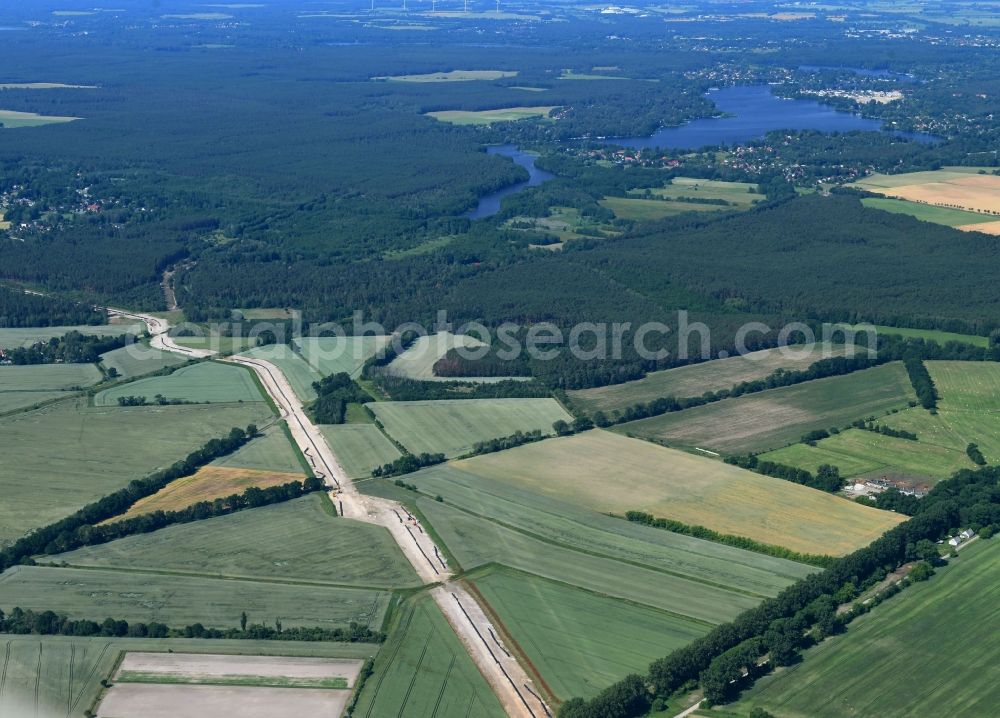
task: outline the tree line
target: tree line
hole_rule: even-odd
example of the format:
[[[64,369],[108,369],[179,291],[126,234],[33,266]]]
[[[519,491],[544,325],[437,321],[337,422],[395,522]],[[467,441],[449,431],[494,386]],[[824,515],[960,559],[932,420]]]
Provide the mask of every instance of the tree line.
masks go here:
[[[655,517],[647,512],[632,510],[625,513],[626,520],[648,526],[723,544],[775,557],[822,567],[826,567],[834,560],[832,556],[800,553],[784,547],[756,541],[747,537],[731,534],[723,534],[703,526],[686,524],[675,520]]]
[[[417,455],[406,453],[393,461],[373,469],[372,476],[386,478],[414,472],[422,468],[445,462],[447,457],[442,453],[425,453]]]
[[[257,623],[247,625],[244,612],[239,628],[208,628],[199,622],[180,628],[172,628],[160,622],[129,622],[121,619],[107,618],[101,623],[87,619],[74,620],[50,610],[38,611],[14,607],[7,617],[0,609],[0,633],[26,635],[56,635],[81,637],[188,638],[217,639],[352,642],[367,642],[376,643],[384,641],[385,634],[352,621],[347,628],[301,627],[284,628],[278,620],[274,626]]]
[[[71,331],[62,336],[50,338],[46,341],[40,341],[28,347],[19,347],[11,349],[7,352],[7,357],[14,365],[31,365],[61,363],[97,363],[104,353],[123,347],[134,341],[133,335],[127,334],[106,337],[82,334],[78,331]]]
[[[921,407],[933,412],[937,410],[938,393],[933,381],[926,367],[919,357],[909,356],[904,359],[904,365]]]
[[[842,629],[844,619],[837,616],[836,609],[844,588],[861,586],[917,557],[918,542],[940,540],[958,527],[991,528],[1000,523],[1000,494],[996,491],[1000,468],[990,467],[977,470],[963,470],[936,485],[925,498],[916,500],[915,516],[885,533],[866,547],[833,561],[825,570],[806,577],[728,623],[716,627],[706,635],[652,663],[646,676],[631,675],[589,701],[574,697],[562,705],[559,718],[631,718],[646,714],[654,700],[665,701],[672,693],[692,681],[702,682],[707,698],[716,702],[727,699],[743,678],[744,673],[755,674],[765,654],[779,645],[790,660],[810,627],[821,636]]]
[[[819,490],[834,493],[840,491],[844,485],[844,479],[841,475],[838,467],[828,464],[821,465],[815,474],[803,469],[768,460],[761,460],[757,455],[747,455],[729,456],[724,459],[727,463],[765,475],[803,485]],[[828,432],[822,431],[824,437],[829,436]]]
[[[21,290],[0,285],[0,328],[57,326],[64,325],[101,325],[107,323],[107,315],[90,305],[69,300],[27,293]]]

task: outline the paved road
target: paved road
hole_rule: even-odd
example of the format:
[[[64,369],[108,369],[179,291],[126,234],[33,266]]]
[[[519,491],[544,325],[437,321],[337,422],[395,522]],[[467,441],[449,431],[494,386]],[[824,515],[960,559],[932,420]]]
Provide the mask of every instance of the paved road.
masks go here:
[[[254,371],[286,422],[294,440],[313,468],[315,475],[326,483],[335,506],[344,517],[380,525],[387,529],[417,573],[426,584],[438,584],[430,593],[511,718],[544,718],[551,714],[524,670],[500,640],[499,633],[476,600],[453,575],[441,551],[416,519],[398,502],[362,494],[356,489],[319,429],[312,423],[282,371],[274,364],[255,358],[232,356],[222,360],[248,367]],[[209,358],[213,351],[178,346],[168,334],[169,322],[158,317],[109,308],[111,314],[144,322],[149,330],[153,347],[195,358]]]

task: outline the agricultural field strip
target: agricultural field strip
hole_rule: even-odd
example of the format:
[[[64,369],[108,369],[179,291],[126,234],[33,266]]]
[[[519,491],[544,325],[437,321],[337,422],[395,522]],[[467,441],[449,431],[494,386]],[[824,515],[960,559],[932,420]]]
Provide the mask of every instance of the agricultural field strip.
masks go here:
[[[6,612],[18,605],[25,609],[48,610],[55,606],[70,618],[100,621],[110,616],[132,622],[158,621],[173,627],[182,627],[199,622],[210,628],[237,627],[241,611],[246,611],[253,620],[271,623],[278,618],[287,626],[345,627],[352,621],[377,631],[381,626],[391,598],[386,591],[350,587],[310,586],[264,581],[232,581],[225,579],[187,576],[185,581],[177,581],[176,577],[141,572],[55,567],[28,567],[18,566],[0,575],[0,606]]]
[[[361,669],[362,661],[330,660],[312,657],[235,656],[206,654],[128,652],[118,669],[115,680],[129,680],[133,682],[146,682],[140,678],[150,678],[152,683],[159,676],[197,681],[209,681],[216,678],[229,679],[238,677],[257,678],[312,679],[342,679],[344,688],[354,684]]]
[[[760,598],[652,570],[620,561],[590,555],[544,542],[470,515],[443,503],[421,497],[417,506],[467,570],[497,564],[607,596],[655,608],[680,618],[711,626],[727,620],[760,602]]]
[[[368,644],[235,640],[172,639],[114,638],[93,637],[83,638],[56,636],[7,636],[5,643],[0,644],[0,711],[9,706],[11,698],[25,694],[43,708],[49,707],[67,715],[80,713],[94,701],[102,688],[99,681],[112,673],[125,650],[154,651],[178,650],[189,653],[225,653],[230,655],[253,652],[287,656],[314,656],[351,659],[362,659],[378,650],[378,645]]]
[[[983,629],[995,620],[997,601],[1000,596],[1000,548],[995,541],[978,541],[926,582],[918,583],[854,621],[846,632],[805,651],[801,662],[759,680],[733,708],[759,706],[787,718],[839,718],[846,715],[903,718],[919,715],[939,715],[960,718],[976,718],[992,714],[1000,698],[1000,671],[994,658],[996,644],[995,635]]]
[[[814,571],[812,567],[682,535],[635,525],[623,520],[584,510],[563,502],[495,483],[452,469],[448,474],[426,471],[413,475],[412,480],[420,492],[431,498],[442,494],[445,503],[459,510],[546,543],[597,557],[611,559],[714,586],[763,598],[776,595],[784,587]]]

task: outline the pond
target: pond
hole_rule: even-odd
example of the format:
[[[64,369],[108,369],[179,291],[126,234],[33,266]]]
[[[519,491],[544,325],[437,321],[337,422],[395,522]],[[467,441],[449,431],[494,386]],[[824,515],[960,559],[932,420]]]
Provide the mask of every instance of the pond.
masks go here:
[[[503,198],[521,191],[528,187],[536,186],[554,178],[553,174],[535,167],[535,156],[522,151],[515,145],[499,145],[487,147],[487,153],[509,157],[517,164],[525,168],[529,174],[529,179],[503,188],[480,198],[477,207],[464,213],[463,216],[473,220],[482,219],[496,214],[499,210]]]
[[[883,131],[881,121],[846,112],[838,111],[815,100],[789,99],[774,96],[767,85],[729,87],[710,91],[705,95],[727,116],[694,120],[678,127],[664,128],[648,137],[608,138],[607,143],[635,148],[655,148],[696,149],[707,146],[730,145],[761,138],[768,132],[776,130],[816,130],[824,132]],[[933,142],[938,139],[928,134],[893,131],[895,135],[922,142]]]

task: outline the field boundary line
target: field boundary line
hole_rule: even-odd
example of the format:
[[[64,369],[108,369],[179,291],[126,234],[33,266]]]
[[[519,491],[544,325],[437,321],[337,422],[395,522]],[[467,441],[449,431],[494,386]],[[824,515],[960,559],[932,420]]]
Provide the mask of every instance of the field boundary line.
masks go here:
[[[36,565],[41,568],[66,568],[75,570],[110,571],[125,573],[201,578],[214,580],[253,583],[264,583],[282,585],[363,590],[393,593],[395,589],[386,587],[325,582],[315,582],[303,580],[286,580],[270,578],[224,574],[211,574],[173,570],[159,570],[140,567],[92,566],[76,564],[51,564],[41,563]]]
[[[547,544],[585,555],[621,563],[705,585],[732,593],[744,595],[761,600],[773,597],[733,587],[659,567],[655,567],[629,559],[622,558],[584,549],[547,538],[497,519],[486,516],[454,504],[445,499],[442,503],[469,515],[489,522]],[[423,497],[434,500],[432,496],[421,491],[418,486],[418,492]]]

